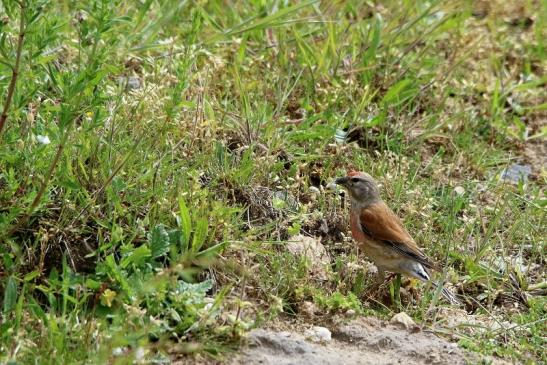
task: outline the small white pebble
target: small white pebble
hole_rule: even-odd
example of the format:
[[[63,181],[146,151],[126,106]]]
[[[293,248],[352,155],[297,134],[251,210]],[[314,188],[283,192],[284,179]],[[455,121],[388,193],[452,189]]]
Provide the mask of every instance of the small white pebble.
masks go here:
[[[308,339],[314,342],[327,342],[331,341],[331,332],[327,328],[318,326],[315,326],[310,329],[306,330],[305,335]]]
[[[36,139],[38,143],[45,145],[46,145],[50,144],[50,140],[48,136],[46,135],[36,135]]]
[[[311,186],[310,185],[309,190],[311,193],[320,194],[320,190],[316,187],[315,186]]]
[[[454,188],[454,192],[458,195],[461,196],[465,193],[465,189],[461,186],[457,186]]]

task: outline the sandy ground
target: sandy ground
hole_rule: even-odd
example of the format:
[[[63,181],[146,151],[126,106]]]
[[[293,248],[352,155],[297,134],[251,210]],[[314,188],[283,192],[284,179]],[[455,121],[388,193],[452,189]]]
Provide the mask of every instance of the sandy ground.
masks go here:
[[[291,331],[281,331],[265,329],[254,329],[249,336],[249,345],[243,348],[238,355],[227,362],[228,364],[295,365],[374,364],[374,365],[397,364],[413,365],[418,364],[493,364],[500,365],[509,363],[503,360],[485,357],[463,350],[456,345],[431,333],[423,331],[416,327],[408,328],[370,317],[358,319],[329,329],[333,335],[330,340],[320,341],[316,338],[311,338],[303,332]]]

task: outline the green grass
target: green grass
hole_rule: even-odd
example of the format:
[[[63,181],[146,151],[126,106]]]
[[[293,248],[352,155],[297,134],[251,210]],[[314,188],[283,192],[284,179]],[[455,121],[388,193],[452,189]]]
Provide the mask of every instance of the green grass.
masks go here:
[[[373,281],[364,260],[348,237],[347,202],[323,188],[336,177],[353,168],[370,172],[382,185],[382,194],[428,255],[447,267],[446,278],[466,302],[466,311],[481,323],[506,322],[508,330],[444,326],[442,307],[433,321],[427,311],[437,301],[426,287],[404,282],[403,310],[460,339],[467,348],[530,363],[545,361],[545,187],[546,177],[542,156],[545,128],[546,6],[527,1],[495,2],[486,7],[465,2],[328,2],[306,1],[286,5],[283,1],[209,2],[146,1],[142,2],[5,0],[0,6],[0,109],[5,111],[0,129],[0,363],[129,363],[137,358],[161,359],[173,352],[216,357],[235,347],[248,328],[285,315],[303,319],[299,303],[311,302],[317,305],[319,321],[333,313],[353,312],[386,317],[397,308],[370,290]],[[298,233],[321,238],[332,262],[321,279],[310,261],[287,252],[287,239]],[[515,162],[532,164],[532,179],[514,186],[498,179],[503,169]],[[334,136],[349,130],[347,141],[338,144]]]

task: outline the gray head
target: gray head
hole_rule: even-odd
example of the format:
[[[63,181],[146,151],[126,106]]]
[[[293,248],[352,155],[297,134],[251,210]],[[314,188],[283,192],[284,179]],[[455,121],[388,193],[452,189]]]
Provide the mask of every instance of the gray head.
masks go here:
[[[352,203],[362,206],[366,206],[380,200],[378,186],[375,180],[368,174],[363,172],[350,171],[347,176],[336,179],[335,183],[346,188],[350,195]]]

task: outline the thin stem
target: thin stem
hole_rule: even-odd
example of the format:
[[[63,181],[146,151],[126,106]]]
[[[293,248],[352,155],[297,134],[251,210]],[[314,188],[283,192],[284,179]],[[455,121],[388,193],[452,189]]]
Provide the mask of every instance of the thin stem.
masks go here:
[[[127,154],[123,160],[115,169],[107,179],[96,192],[93,193],[91,200],[72,220],[70,225],[73,225],[91,205],[94,201],[93,199],[103,192],[106,188],[112,181],[126,164],[144,137],[143,133],[136,141],[131,150]]]
[[[54,171],[57,166],[67,141],[70,130],[70,125],[65,132],[61,140],[54,157],[43,180],[39,190],[37,194],[29,207],[26,212],[16,224],[8,231],[6,236],[0,238],[8,237],[15,233],[18,230],[27,223],[31,216],[34,211],[39,204],[48,186]]]
[[[19,74],[19,70],[21,57],[24,41],[26,28],[25,27],[25,15],[26,5],[25,1],[20,1],[20,23],[18,40],[16,54],[15,64],[12,70],[12,78],[11,78],[6,99],[2,113],[0,116],[0,137],[2,134],[3,129],[8,117],[8,112],[11,105],[15,89],[17,79]]]

